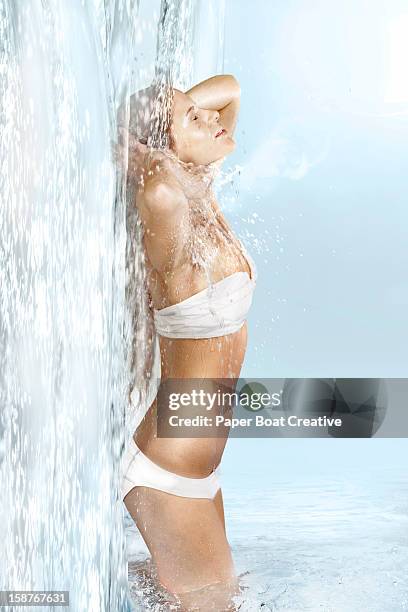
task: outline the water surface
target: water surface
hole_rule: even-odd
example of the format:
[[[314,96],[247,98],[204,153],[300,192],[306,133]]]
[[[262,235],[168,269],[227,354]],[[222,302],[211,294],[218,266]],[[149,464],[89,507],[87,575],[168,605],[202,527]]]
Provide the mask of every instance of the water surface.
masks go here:
[[[270,472],[242,473],[233,478],[224,479],[223,487],[228,536],[243,589],[243,599],[240,610],[289,610],[293,612],[358,612],[365,610],[372,612],[394,612],[408,610],[408,583],[406,570],[408,563],[408,478],[389,469],[384,468],[368,474],[352,469],[341,476],[296,476],[286,479],[278,477],[272,486]],[[129,580],[137,610],[169,610],[155,591],[153,583],[144,577],[134,564],[148,558],[148,553],[129,515],[125,516],[129,564]]]

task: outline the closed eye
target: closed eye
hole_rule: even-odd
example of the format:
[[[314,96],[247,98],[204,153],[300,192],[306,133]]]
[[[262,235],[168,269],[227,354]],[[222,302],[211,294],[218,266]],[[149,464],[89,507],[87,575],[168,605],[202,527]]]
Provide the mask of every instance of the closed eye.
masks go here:
[[[199,117],[195,105],[193,105],[187,110],[186,115],[186,116],[193,120],[197,120]]]

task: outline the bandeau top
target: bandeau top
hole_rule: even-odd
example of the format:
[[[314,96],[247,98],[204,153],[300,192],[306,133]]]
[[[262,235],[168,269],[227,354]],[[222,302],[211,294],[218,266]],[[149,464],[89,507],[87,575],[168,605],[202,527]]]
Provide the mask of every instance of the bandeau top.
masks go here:
[[[240,241],[241,248],[251,269],[251,277],[244,271],[237,271],[180,302],[158,310],[154,309],[153,313],[156,331],[159,335],[171,338],[189,338],[193,339],[223,336],[238,331],[244,323],[251,305],[253,293],[257,279],[257,271],[255,263]]]

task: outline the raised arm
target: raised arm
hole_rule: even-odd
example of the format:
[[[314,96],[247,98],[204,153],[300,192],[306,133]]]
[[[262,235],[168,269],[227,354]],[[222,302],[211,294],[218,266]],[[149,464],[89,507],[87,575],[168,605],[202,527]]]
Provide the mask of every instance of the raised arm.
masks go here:
[[[144,228],[144,240],[148,256],[154,268],[160,272],[166,272],[176,265],[188,233],[184,225],[187,218],[187,201],[184,193],[173,178],[162,170],[159,175],[151,177],[145,184],[143,190],[139,192],[137,199],[139,212]]]
[[[154,268],[160,272],[168,270],[176,263],[184,245],[187,234],[184,228],[186,222],[188,209],[188,202],[178,182],[173,176],[170,160],[158,150],[150,151],[146,145],[141,144],[133,134],[127,134],[128,140],[123,130],[122,137],[128,144],[128,182],[134,186],[132,190],[135,196],[135,205],[137,206],[144,231],[144,241],[149,258]],[[123,157],[123,151],[119,155]]]
[[[184,93],[189,95],[197,105],[202,108],[219,111],[221,125],[232,135],[234,131],[238,118],[240,103],[240,96],[241,92],[239,83],[233,75],[225,74],[227,75],[218,75],[209,78],[197,84]]]

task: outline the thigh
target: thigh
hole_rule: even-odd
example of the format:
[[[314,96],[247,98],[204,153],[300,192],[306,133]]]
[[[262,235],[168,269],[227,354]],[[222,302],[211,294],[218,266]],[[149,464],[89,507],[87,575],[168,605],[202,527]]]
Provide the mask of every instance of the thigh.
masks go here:
[[[225,521],[223,498],[221,488],[220,488],[215,496],[213,500],[215,506],[220,520],[223,526],[224,532],[225,533],[226,532]]]
[[[225,534],[224,523],[220,516],[220,495],[217,500],[184,498],[146,487],[133,487],[125,498],[124,502],[143,537],[156,565],[160,582],[174,594],[201,588],[216,582],[228,583],[235,580],[235,573],[230,548]]]

